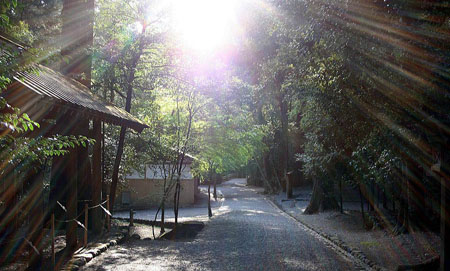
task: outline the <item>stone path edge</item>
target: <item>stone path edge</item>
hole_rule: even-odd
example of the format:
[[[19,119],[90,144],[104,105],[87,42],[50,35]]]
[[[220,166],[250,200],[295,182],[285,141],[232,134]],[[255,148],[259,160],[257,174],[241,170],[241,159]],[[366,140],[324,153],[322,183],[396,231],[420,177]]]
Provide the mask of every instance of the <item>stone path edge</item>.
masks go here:
[[[105,241],[101,242],[95,244],[87,250],[79,253],[75,253],[72,258],[68,261],[66,263],[60,270],[65,271],[77,271],[80,267],[85,265],[89,262],[94,258],[98,256],[104,252],[109,248],[121,243],[127,238],[127,234],[122,232],[114,235],[109,241]]]
[[[152,220],[140,219],[135,218],[133,219],[134,223],[147,225],[150,226],[154,225],[159,226],[160,222]],[[166,227],[172,229],[175,225],[175,223],[173,222],[164,222],[164,227]],[[130,219],[128,218],[113,217],[114,220],[122,221],[126,222],[130,222]]]
[[[284,210],[276,201],[273,197],[265,197],[265,199],[275,207],[302,225],[306,228],[320,236],[354,257],[369,267],[367,270],[385,271],[386,269],[379,266],[375,263],[367,258],[361,251],[348,245],[338,238],[334,236],[330,236],[322,231],[316,229],[302,221],[298,219],[294,216]]]

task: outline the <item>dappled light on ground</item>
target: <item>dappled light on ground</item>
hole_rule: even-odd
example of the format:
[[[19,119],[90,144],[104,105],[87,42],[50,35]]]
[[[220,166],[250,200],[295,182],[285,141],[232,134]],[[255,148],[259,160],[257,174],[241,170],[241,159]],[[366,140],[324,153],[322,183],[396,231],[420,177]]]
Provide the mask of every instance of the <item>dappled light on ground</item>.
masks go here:
[[[266,270],[317,270],[354,270],[353,266],[324,245],[317,241],[294,222],[282,215],[281,211],[276,209],[252,188],[240,185],[244,180],[236,182],[225,183],[220,189],[224,196],[225,200],[223,205],[227,211],[222,213],[216,210],[209,222],[194,240],[179,242],[135,240],[125,244],[123,249],[113,253],[119,253],[115,256],[112,254],[103,256],[89,264],[82,270],[96,270],[101,267],[107,270],[128,270],[132,269],[141,270],[151,261],[151,268],[162,270],[184,270],[188,269],[209,270],[254,270],[262,267]],[[238,201],[228,200],[228,196],[239,197]],[[127,252],[122,260],[121,253]],[[298,249],[299,245],[303,249]]]

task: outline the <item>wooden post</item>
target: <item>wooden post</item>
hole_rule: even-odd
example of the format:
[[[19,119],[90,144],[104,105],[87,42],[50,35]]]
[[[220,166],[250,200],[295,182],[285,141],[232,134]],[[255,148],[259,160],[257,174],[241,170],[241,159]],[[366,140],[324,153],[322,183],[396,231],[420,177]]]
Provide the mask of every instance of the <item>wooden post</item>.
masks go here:
[[[441,215],[440,232],[441,242],[440,265],[440,270],[443,271],[450,270],[450,222],[449,218],[450,216],[449,211],[450,201],[449,197],[450,197],[449,185],[448,180],[441,176]]]
[[[339,188],[340,204],[340,211],[342,215],[343,213],[343,195],[342,180],[342,174],[339,179]]]
[[[292,171],[285,174],[287,175],[286,188],[286,197],[288,198],[292,198],[293,196],[292,183],[293,185],[293,173]]]
[[[102,140],[101,125],[101,121],[97,120],[93,120],[93,127],[92,136],[96,141],[93,147],[92,166],[92,206],[98,206],[101,202],[102,178],[102,167],[101,163],[102,155]],[[102,230],[102,210],[99,208],[95,208],[91,210],[92,224],[92,228],[95,233],[99,234]]]
[[[74,168],[73,170],[69,170],[75,174],[70,175],[69,179],[71,179],[67,185],[69,186],[68,192],[67,203],[67,220],[69,220],[66,225],[66,247],[69,253],[75,252],[77,248],[78,243],[77,232],[77,222],[74,220],[77,216],[77,187],[76,172]],[[76,167],[75,163],[69,163],[68,168],[72,168]],[[73,156],[73,153],[68,155]]]
[[[130,209],[130,226],[134,226],[134,213],[133,209]]]
[[[111,219],[109,215],[107,214],[106,213],[106,217],[107,229],[109,233],[111,227],[110,220]],[[110,206],[109,195],[107,195],[106,204],[106,208],[110,213]]]
[[[67,210],[67,218],[70,222],[66,223],[66,249],[69,254],[73,253],[77,248],[78,244],[77,231],[77,222],[73,219],[76,219],[78,213],[77,208],[78,199],[77,178],[77,148],[72,148],[67,156],[68,156],[66,168],[65,168],[68,181],[66,184],[67,192],[67,202],[66,206]]]
[[[55,217],[53,212],[51,215],[51,255],[52,253],[51,258],[52,256],[51,261],[53,270],[56,271],[56,266],[55,249]]]
[[[85,204],[84,213],[85,219],[84,224],[85,228],[84,233],[84,247],[87,247],[88,235],[88,205],[87,203]]]
[[[32,270],[38,270],[42,269],[43,262],[44,222],[44,204],[43,200],[44,180],[44,176],[43,172],[40,168],[38,169],[28,168],[29,172],[33,172],[28,180],[31,187],[34,189],[28,193],[25,208],[29,207],[29,215],[30,221],[28,229],[29,233],[28,237],[33,247],[31,250],[30,256],[29,269]]]

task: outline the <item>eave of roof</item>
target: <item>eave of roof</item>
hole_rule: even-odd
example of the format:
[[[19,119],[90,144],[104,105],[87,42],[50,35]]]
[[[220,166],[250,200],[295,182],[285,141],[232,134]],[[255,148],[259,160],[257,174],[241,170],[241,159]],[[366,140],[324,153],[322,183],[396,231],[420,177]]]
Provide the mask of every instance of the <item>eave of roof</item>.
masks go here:
[[[123,125],[133,129],[139,132],[148,127],[146,124],[124,110],[117,107],[109,103],[103,101],[98,97],[90,92],[89,88],[78,82],[59,73],[44,66],[37,64],[35,67],[36,72],[30,71],[18,72],[14,79],[28,88],[40,96],[57,100],[62,104],[67,104],[72,105],[76,108],[86,109],[88,115],[116,125]]]
[[[15,80],[46,100],[53,100],[50,102],[58,102],[63,106],[68,106],[74,109],[81,109],[93,118],[97,118],[109,123],[126,126],[139,132],[148,127],[146,124],[124,110],[117,107],[112,104],[103,101],[95,95],[85,86],[77,81],[65,76],[60,73],[39,64],[32,64],[33,67],[39,71],[35,73],[27,71],[17,73],[14,77]],[[22,45],[4,33],[0,32],[0,41],[3,46],[7,46],[14,50],[26,50],[30,47]],[[8,50],[0,50],[0,53],[8,53]]]

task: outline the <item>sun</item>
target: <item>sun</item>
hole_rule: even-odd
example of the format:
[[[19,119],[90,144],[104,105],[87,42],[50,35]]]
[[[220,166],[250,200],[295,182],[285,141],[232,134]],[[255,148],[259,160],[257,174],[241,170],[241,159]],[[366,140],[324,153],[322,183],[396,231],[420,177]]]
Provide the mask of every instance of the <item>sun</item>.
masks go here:
[[[172,4],[173,26],[173,30],[177,38],[185,48],[199,52],[208,53],[217,50],[231,42],[235,28],[235,16],[236,0],[174,0]]]

